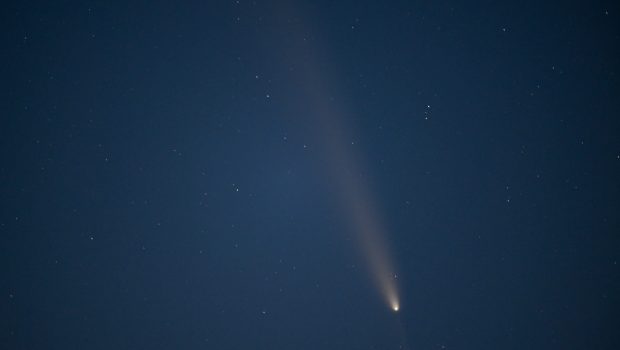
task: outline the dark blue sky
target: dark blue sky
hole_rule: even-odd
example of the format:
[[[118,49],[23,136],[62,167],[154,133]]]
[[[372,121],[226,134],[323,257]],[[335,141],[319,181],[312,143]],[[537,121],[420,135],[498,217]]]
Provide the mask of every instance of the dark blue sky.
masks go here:
[[[239,1],[188,2],[24,1],[5,4],[1,12],[0,243],[0,349],[616,349],[620,347],[620,120],[620,6],[612,1],[459,1]],[[347,182],[337,176],[340,161],[348,176],[370,194],[365,202],[381,220],[397,278],[401,309],[397,314],[388,309],[367,267],[349,205],[339,197]],[[336,162],[336,153],[351,156]]]

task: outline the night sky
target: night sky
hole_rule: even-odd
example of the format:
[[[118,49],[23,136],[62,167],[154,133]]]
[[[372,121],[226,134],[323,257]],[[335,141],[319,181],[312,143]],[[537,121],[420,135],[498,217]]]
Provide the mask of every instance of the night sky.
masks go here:
[[[4,3],[1,11],[0,88],[0,349],[620,349],[620,14],[618,1],[238,1],[20,1]],[[392,310],[387,283],[397,295],[399,311]]]

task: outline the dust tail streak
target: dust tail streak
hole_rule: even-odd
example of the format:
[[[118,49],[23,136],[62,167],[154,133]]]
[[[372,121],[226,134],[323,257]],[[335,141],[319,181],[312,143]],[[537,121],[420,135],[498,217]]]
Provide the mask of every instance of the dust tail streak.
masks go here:
[[[338,96],[338,90],[324,69],[311,60],[300,60],[301,64],[296,67],[299,81],[299,86],[303,86],[307,109],[313,114],[313,122],[318,142],[318,148],[322,149],[326,162],[327,175],[331,177],[336,194],[340,197],[344,213],[353,231],[355,240],[358,244],[372,278],[389,308],[397,312],[401,307],[396,282],[394,265],[390,255],[387,240],[388,233],[383,225],[374,199],[370,192],[369,184],[365,182],[362,158],[351,144],[354,139],[348,132],[353,128],[352,123],[346,123],[348,111],[345,105],[339,102],[341,98],[333,98],[334,95]]]
[[[395,312],[401,308],[396,282],[394,265],[390,255],[386,237],[388,233],[382,223],[376,204],[364,176],[362,157],[350,143],[354,140],[352,131],[355,123],[347,122],[355,105],[345,102],[346,90],[338,87],[338,70],[321,39],[328,37],[320,32],[321,27],[308,25],[306,18],[320,18],[324,16],[311,16],[311,6],[304,8],[302,2],[279,1],[271,4],[278,26],[277,31],[282,37],[282,44],[276,48],[277,56],[288,70],[287,78],[292,79],[298,88],[293,92],[299,96],[299,102],[294,105],[299,109],[299,115],[310,115],[309,126],[316,139],[313,148],[322,151],[325,161],[325,170],[331,181],[334,193],[340,200],[344,215],[352,230],[373,281],[388,307]]]

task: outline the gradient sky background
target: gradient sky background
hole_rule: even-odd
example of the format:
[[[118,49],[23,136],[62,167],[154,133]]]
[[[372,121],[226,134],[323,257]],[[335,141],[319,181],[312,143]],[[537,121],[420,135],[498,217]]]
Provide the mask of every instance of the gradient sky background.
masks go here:
[[[161,1],[18,1],[5,4],[1,12],[0,155],[0,348],[7,349],[521,349],[618,349],[620,345],[620,98],[618,72],[620,57],[620,7],[617,2],[581,1],[236,1]],[[368,192],[369,204],[381,222],[396,276],[402,310],[392,313],[374,282],[359,248],[349,206],[340,199],[344,180],[334,177],[334,154],[350,154],[350,176]],[[324,121],[338,125],[337,132],[325,134]]]

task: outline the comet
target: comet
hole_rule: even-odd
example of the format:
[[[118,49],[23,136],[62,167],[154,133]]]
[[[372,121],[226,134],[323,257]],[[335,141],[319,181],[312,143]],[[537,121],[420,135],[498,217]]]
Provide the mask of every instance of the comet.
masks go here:
[[[313,82],[305,86],[318,86],[311,93],[314,107],[318,137],[321,141],[326,161],[326,170],[330,178],[333,179],[334,193],[339,197],[344,216],[347,220],[350,228],[353,233],[353,241],[357,244],[371,277],[388,307],[395,312],[400,311],[400,306],[394,262],[390,253],[389,233],[384,224],[378,208],[378,202],[372,194],[370,183],[363,174],[367,173],[362,166],[362,157],[355,147],[351,147],[351,142],[345,142],[354,138],[348,134],[353,127],[345,124],[345,116],[349,114],[336,104],[330,102],[329,96],[323,96],[321,91],[329,91],[318,87],[326,83],[317,81],[318,74],[308,74],[306,81]]]
[[[353,240],[357,245],[371,278],[385,302],[386,306],[395,312],[400,311],[400,302],[397,285],[397,276],[389,245],[389,232],[384,225],[378,207],[378,203],[372,195],[369,182],[361,174],[365,173],[361,164],[361,157],[349,143],[341,142],[352,138],[346,132],[352,128],[343,126],[341,115],[347,115],[333,104],[325,105],[321,102],[329,99],[323,98],[314,105],[322,108],[316,114],[319,121],[319,134],[325,148],[327,171],[333,180],[334,192],[340,199],[343,215],[348,222],[353,235]]]
[[[313,40],[314,45],[309,45],[304,36],[313,31],[306,27],[292,8],[283,5],[281,18],[297,18],[293,27],[287,22],[286,30],[297,29],[296,34],[301,40],[288,43],[286,56],[288,60],[286,64],[296,68],[289,70],[298,84],[302,103],[298,114],[309,116],[308,131],[313,132],[316,139],[316,145],[325,158],[324,169],[331,180],[333,192],[340,200],[343,216],[348,221],[353,240],[357,244],[372,281],[388,308],[394,312],[401,310],[394,264],[389,250],[389,231],[385,226],[378,207],[378,202],[372,194],[370,181],[364,176],[363,155],[362,149],[354,146],[355,133],[350,131],[355,128],[354,123],[347,122],[353,109],[341,97],[346,96],[339,87],[334,75],[328,73],[328,67],[324,63],[332,60],[322,56],[322,50],[318,46],[319,40]]]

